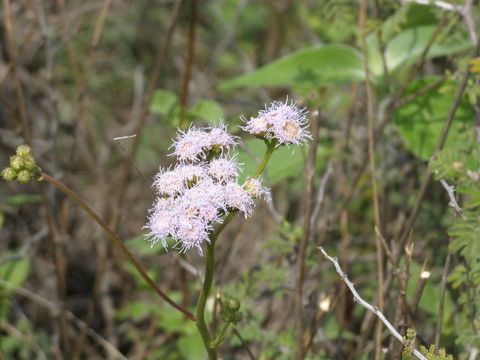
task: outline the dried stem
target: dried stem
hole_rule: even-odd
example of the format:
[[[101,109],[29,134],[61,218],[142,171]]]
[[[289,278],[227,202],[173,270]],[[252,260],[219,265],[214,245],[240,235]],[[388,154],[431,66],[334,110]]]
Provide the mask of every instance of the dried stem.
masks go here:
[[[189,85],[191,78],[193,63],[195,52],[196,25],[197,21],[197,0],[190,0],[190,20],[188,36],[188,45],[187,56],[185,60],[185,66],[184,75],[182,80],[181,103],[181,108],[179,120],[179,127],[182,128],[186,127],[185,120],[185,114],[189,99]]]
[[[362,51],[365,59],[364,64],[367,110],[368,142],[368,152],[371,175],[371,181],[375,227],[377,230],[375,238],[376,260],[376,268],[378,280],[377,299],[379,310],[383,311],[384,306],[383,287],[384,283],[383,258],[383,251],[380,234],[381,229],[380,210],[379,204],[376,174],[375,153],[375,137],[373,127],[373,98],[370,81],[370,73],[368,59],[368,52],[366,39],[367,37],[366,27],[367,11],[367,0],[360,1],[360,14],[359,23],[361,31],[361,41]],[[381,356],[381,348],[382,330],[381,321],[377,322],[375,337],[375,359],[380,360]]]
[[[386,318],[384,315],[377,307],[373,306],[367,302],[359,295],[354,286],[352,282],[348,279],[347,275],[343,272],[336,258],[333,258],[327,254],[325,250],[321,247],[318,248],[326,258],[333,263],[335,267],[337,272],[340,276],[343,281],[347,286],[350,290],[353,295],[355,301],[378,317],[383,323],[394,337],[404,345],[407,345],[403,338],[400,334]],[[412,353],[419,359],[424,360],[428,359],[417,350],[415,348]]]
[[[191,320],[195,320],[195,316],[186,309],[176,303],[161,290],[150,277],[139,262],[124,244],[117,234],[112,230],[108,226],[104,220],[102,219],[81,199],[70,189],[65,185],[56,179],[44,173],[40,173],[41,178],[47,181],[62,191],[82,208],[108,235],[133,264],[139,273],[152,289],[171,306],[183,313]]]
[[[315,167],[318,141],[319,117],[318,110],[312,115],[311,126],[313,139],[310,145],[309,153],[306,168],[306,177],[305,181],[306,185],[305,196],[304,233],[300,241],[296,264],[295,301],[295,321],[297,336],[297,347],[295,359],[300,360],[304,358],[305,352],[305,344],[303,336],[304,332],[303,296],[303,287],[305,275],[305,266],[306,250],[312,234],[311,229],[311,219],[313,211],[313,184]]]

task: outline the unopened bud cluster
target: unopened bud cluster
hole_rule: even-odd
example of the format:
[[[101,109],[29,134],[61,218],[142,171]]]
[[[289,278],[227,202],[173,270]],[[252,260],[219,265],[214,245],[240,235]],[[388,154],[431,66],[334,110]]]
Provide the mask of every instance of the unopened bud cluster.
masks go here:
[[[10,157],[10,166],[2,170],[1,174],[4,179],[8,181],[17,180],[22,183],[25,183],[33,179],[37,179],[40,172],[40,168],[36,164],[34,160],[29,146],[25,145],[21,145],[16,149],[16,154]]]
[[[224,322],[229,323],[236,324],[242,320],[243,314],[239,310],[241,305],[239,300],[233,297],[227,296],[229,297],[224,298],[222,302],[223,308],[222,307],[221,317]]]

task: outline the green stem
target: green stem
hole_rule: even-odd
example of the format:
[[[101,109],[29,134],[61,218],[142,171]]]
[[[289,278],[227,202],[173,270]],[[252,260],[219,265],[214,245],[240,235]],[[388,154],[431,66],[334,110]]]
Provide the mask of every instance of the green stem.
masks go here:
[[[222,342],[225,336],[225,335],[231,324],[230,322],[226,323],[225,323],[219,334],[216,339],[212,340],[210,344],[210,347],[214,349],[215,348]]]
[[[275,140],[270,141],[272,142],[265,141],[267,148],[264,156],[253,178],[257,178],[261,176],[269,160],[275,149],[276,144]]]
[[[190,319],[195,321],[195,316],[182,306],[176,303],[158,287],[146,272],[134,256],[128,249],[116,233],[108,226],[104,220],[99,217],[89,206],[70,189],[65,185],[56,179],[44,173],[40,173],[41,178],[47,181],[55,186],[63,192],[75,202],[107,233],[114,242],[133,264],[138,272],[153,290],[171,306],[185,314]]]
[[[217,233],[215,232],[211,238],[211,242],[207,244],[206,257],[205,274],[203,286],[196,308],[196,324],[200,333],[210,360],[214,360],[217,359],[215,348],[210,347],[211,337],[205,319],[205,307],[212,286],[214,267],[214,250]]]
[[[225,333],[228,328],[228,325],[222,329],[220,334],[213,342],[205,319],[205,307],[212,286],[214,267],[214,251],[215,243],[219,235],[229,223],[234,218],[238,211],[236,210],[229,213],[225,218],[222,224],[216,227],[215,231],[211,234],[211,242],[207,246],[206,253],[205,276],[201,293],[200,294],[196,309],[196,324],[201,336],[210,360],[218,359],[217,358],[215,349],[222,340]],[[267,148],[264,156],[253,178],[258,178],[263,172],[275,149],[275,139],[270,142],[266,141]]]

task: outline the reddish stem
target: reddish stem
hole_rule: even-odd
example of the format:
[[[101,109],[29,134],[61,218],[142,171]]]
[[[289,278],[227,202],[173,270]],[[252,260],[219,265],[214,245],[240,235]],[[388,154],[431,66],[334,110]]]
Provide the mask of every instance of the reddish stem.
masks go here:
[[[139,273],[152,289],[164,300],[173,307],[183,313],[187,317],[195,322],[195,316],[185,308],[175,302],[159,288],[146,272],[135,257],[128,249],[116,233],[111,229],[109,227],[104,220],[99,217],[91,208],[70,189],[65,185],[56,179],[44,173],[40,173],[41,178],[47,181],[55,186],[63,192],[79,205],[91,218],[97,222],[116,244],[133,264]]]

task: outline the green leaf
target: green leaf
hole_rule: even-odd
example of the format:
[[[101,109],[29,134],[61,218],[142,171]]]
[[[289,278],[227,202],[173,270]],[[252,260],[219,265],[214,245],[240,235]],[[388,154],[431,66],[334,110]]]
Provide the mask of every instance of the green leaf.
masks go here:
[[[185,359],[205,359],[207,354],[204,347],[202,339],[197,330],[194,333],[182,336],[181,336],[177,342],[177,346],[180,353]]]
[[[361,53],[353,47],[341,44],[333,44],[312,48],[299,50],[271,63],[264,66],[250,73],[236,77],[221,84],[219,89],[226,90],[233,89],[240,86],[276,86],[280,85],[289,86],[294,86],[317,87],[323,85],[327,85],[358,82],[364,80],[363,59]]]
[[[224,113],[223,109],[217,102],[209,100],[203,100],[198,102],[188,111],[188,115],[195,118],[199,118],[206,121],[216,121],[220,119],[224,118]]]
[[[403,65],[409,65],[419,60],[422,54],[429,43],[437,25],[427,25],[409,28],[392,38],[388,43],[385,50],[385,59],[387,67],[390,72],[394,71]],[[441,34],[437,38],[427,53],[426,59],[455,54],[471,48],[471,43],[466,35],[462,34],[449,35]],[[378,49],[378,42],[372,37],[369,38],[369,50],[371,55],[370,64],[373,73],[378,76],[383,75],[383,69]]]
[[[451,106],[454,100],[454,93],[445,93],[440,90],[440,85],[428,91],[415,97],[413,100],[398,108],[394,115],[395,123],[400,133],[408,148],[417,156],[422,159],[427,160],[432,156]],[[467,150],[473,145],[473,133],[471,130],[472,108],[466,99],[462,99],[448,134],[445,148],[450,148],[463,150]],[[406,94],[407,97],[431,83],[437,79],[435,76],[418,80],[411,85]],[[444,84],[452,85],[452,82],[445,82]]]
[[[21,206],[26,204],[37,203],[41,201],[42,199],[40,195],[36,194],[17,194],[19,195],[14,195],[6,196],[5,199],[7,204],[11,206]]]
[[[170,91],[161,89],[155,91],[149,108],[151,113],[156,114],[164,115],[168,115],[172,112],[175,107],[179,103],[178,96],[174,93]]]
[[[1,279],[9,283],[14,287],[22,285],[27,278],[29,274],[30,268],[30,258],[26,256],[20,259],[8,262],[0,267],[0,279]]]
[[[118,310],[116,316],[120,320],[140,320],[146,317],[152,313],[152,306],[148,303],[144,301],[135,301],[125,305]]]

